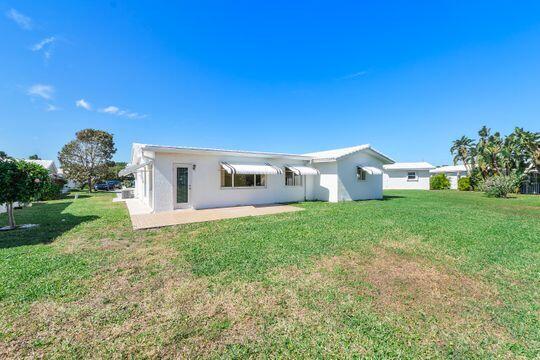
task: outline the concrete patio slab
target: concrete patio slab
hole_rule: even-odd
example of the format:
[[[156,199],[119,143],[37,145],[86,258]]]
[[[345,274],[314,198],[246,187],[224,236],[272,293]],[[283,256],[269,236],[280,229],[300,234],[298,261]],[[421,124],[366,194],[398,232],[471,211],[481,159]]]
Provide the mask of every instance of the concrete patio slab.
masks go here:
[[[184,224],[219,220],[251,216],[259,216],[290,212],[300,211],[304,209],[295,206],[279,204],[243,206],[220,208],[196,210],[190,209],[170,211],[150,214],[151,213],[140,213],[145,210],[143,204],[135,199],[126,200],[132,223],[133,229],[137,230]],[[136,200],[130,202],[129,200]]]

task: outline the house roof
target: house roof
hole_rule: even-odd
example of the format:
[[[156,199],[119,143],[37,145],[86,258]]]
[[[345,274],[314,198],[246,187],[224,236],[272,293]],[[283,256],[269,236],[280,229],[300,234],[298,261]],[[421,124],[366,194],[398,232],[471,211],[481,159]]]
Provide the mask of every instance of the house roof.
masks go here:
[[[310,153],[304,154],[304,155],[320,161],[335,161],[358,152],[363,151],[368,151],[380,158],[384,162],[389,163],[394,163],[394,160],[380,152],[372,148],[370,144],[361,145],[350,147]]]
[[[466,166],[464,165],[453,165],[449,166],[445,166],[437,167],[436,169],[430,170],[430,173],[441,173],[460,172],[466,172],[467,170]]]
[[[281,153],[224,149],[191,147],[179,146],[171,146],[133,143],[132,158],[138,150],[169,153],[182,153],[205,154],[215,154],[237,156],[257,157],[262,158],[283,158],[301,160],[330,161],[334,161],[349,155],[362,151],[369,151],[375,156],[379,157],[383,162],[390,163],[395,162],[390,158],[374,149],[368,144],[345,148],[331,150],[319,152],[303,154],[299,154]]]
[[[392,164],[384,165],[383,164],[383,168],[386,170],[428,170],[435,169],[435,166],[427,162],[401,162]]]
[[[25,159],[25,161],[32,163],[34,163],[42,166],[50,172],[52,173],[56,173],[57,171],[56,165],[55,164],[53,160],[35,160]]]
[[[310,160],[311,157],[303,155],[282,153],[264,152],[254,151],[234,150],[210,148],[175,146],[154,145],[148,144],[134,144],[133,147],[140,146],[142,150],[157,152],[182,153],[209,154],[222,154],[234,156],[260,157],[263,158],[284,158],[306,160]]]

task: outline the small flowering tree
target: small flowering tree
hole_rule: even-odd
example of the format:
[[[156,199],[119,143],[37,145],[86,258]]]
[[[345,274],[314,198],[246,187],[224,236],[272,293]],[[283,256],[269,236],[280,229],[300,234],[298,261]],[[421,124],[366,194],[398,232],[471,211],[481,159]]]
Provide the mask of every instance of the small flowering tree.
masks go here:
[[[17,160],[7,157],[2,157],[0,160],[0,204],[6,204],[9,228],[12,229],[16,228],[16,225],[13,212],[13,204],[17,202],[22,203],[27,203],[33,201],[38,198],[45,185],[50,181],[49,173],[45,168],[39,165],[21,160]]]

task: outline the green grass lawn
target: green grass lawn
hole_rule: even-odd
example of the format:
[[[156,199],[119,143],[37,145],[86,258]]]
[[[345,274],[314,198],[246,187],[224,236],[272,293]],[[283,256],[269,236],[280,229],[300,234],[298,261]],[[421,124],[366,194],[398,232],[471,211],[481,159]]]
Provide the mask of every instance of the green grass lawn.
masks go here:
[[[37,228],[0,233],[0,358],[40,357],[59,358],[253,357],[306,358],[318,357],[421,358],[433,357],[474,358],[538,358],[540,354],[540,197],[524,196],[508,199],[490,199],[478,193],[403,191],[388,191],[384,200],[333,204],[316,202],[298,204],[306,211],[259,217],[226,220],[133,232],[124,203],[112,203],[110,194],[98,194],[38,204],[15,212],[17,223],[39,223]],[[0,226],[7,222],[6,214],[0,214]]]

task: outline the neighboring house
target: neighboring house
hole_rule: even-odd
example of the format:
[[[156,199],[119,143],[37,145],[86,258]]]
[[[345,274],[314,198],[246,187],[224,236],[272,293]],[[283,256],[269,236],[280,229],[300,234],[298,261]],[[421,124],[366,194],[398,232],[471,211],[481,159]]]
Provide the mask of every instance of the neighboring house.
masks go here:
[[[118,174],[124,176],[131,173],[135,175],[135,196],[156,212],[185,208],[197,209],[230,206],[294,202],[308,200],[339,201],[382,198],[382,165],[393,163],[391,159],[367,145],[300,155],[276,153],[165,146],[138,144],[132,144],[131,163]]]
[[[76,181],[69,179],[65,179],[64,177],[64,173],[62,168],[58,168],[57,174],[59,178],[60,178],[66,181],[66,182],[62,190],[64,192],[69,192],[70,190],[80,188],[80,183],[79,185]]]
[[[468,175],[467,169],[465,165],[453,165],[451,166],[445,166],[437,167],[436,169],[430,170],[431,175],[436,174],[443,173],[449,178],[451,185],[451,189],[458,189],[458,180],[462,177]]]
[[[50,172],[48,173],[52,176],[57,176],[58,174],[58,170],[53,160],[34,160],[24,159],[24,161],[34,163],[42,166]]]
[[[400,163],[389,164],[383,166],[384,171],[383,178],[383,189],[409,189],[430,190],[430,170],[435,169],[435,166],[426,162],[402,162]]]

